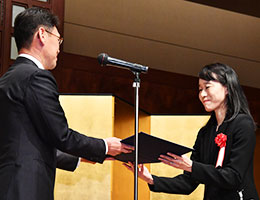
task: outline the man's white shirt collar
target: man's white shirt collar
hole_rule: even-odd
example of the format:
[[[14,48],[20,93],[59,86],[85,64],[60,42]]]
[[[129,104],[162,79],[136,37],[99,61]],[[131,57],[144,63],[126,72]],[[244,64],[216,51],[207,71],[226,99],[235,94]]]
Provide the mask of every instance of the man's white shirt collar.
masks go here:
[[[43,70],[45,70],[45,69],[40,61],[34,57],[28,54],[26,54],[22,53],[24,54],[19,54],[18,57],[24,57],[34,62],[37,66],[39,68]]]

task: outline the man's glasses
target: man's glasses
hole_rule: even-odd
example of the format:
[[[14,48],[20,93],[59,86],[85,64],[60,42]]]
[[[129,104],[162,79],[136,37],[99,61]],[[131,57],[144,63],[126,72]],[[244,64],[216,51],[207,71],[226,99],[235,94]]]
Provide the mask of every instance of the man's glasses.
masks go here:
[[[61,45],[63,41],[63,38],[59,36],[58,36],[55,34],[54,34],[51,32],[47,30],[46,31],[46,32],[58,38],[59,45]]]

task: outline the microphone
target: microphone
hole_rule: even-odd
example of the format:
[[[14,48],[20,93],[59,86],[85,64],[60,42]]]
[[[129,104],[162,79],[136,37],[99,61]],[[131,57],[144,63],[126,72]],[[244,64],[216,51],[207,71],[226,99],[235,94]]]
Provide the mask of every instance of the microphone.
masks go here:
[[[110,57],[106,54],[104,53],[102,53],[98,55],[97,59],[101,66],[107,66],[105,65],[114,66],[118,66],[124,68],[130,69],[131,71],[138,72],[147,72],[148,70],[148,66],[144,66],[139,64],[127,62],[122,60]]]

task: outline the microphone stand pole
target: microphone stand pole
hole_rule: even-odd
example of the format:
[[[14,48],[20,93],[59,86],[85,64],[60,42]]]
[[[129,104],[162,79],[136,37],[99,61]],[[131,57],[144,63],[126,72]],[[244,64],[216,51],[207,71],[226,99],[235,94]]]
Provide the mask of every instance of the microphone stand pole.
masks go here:
[[[140,77],[139,79],[140,72],[136,71],[133,71],[135,78],[133,84],[134,89],[135,87],[135,144],[135,154],[134,171],[134,200],[138,200],[138,141],[139,123],[139,95],[140,81]]]

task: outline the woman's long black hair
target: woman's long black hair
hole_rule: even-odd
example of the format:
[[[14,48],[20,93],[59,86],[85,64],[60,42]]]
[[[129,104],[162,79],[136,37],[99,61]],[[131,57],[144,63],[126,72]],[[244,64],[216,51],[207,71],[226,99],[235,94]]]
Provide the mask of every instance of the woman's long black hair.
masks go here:
[[[209,81],[211,80],[220,82],[222,85],[226,87],[228,91],[226,105],[227,103],[227,111],[225,121],[230,121],[234,119],[239,113],[244,113],[250,116],[253,121],[254,121],[249,109],[248,103],[246,97],[240,84],[239,81],[238,77],[235,71],[230,67],[224,64],[218,63],[213,63],[215,64],[210,64],[203,67],[201,71],[199,73],[199,78],[204,80]]]

